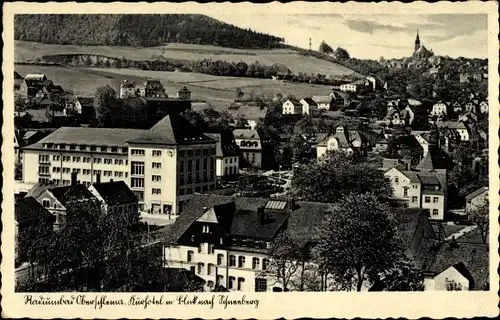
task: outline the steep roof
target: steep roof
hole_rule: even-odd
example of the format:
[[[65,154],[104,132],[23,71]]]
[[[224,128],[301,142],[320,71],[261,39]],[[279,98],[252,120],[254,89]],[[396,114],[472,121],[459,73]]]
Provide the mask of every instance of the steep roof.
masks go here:
[[[83,185],[79,184],[72,186],[73,185],[68,186],[49,188],[50,193],[64,206],[70,201],[75,200],[93,199],[95,198],[91,192]]]
[[[302,106],[302,105],[298,100],[294,99],[288,99],[287,101],[291,102],[294,106]]]
[[[317,104],[312,98],[308,97],[301,99],[306,102],[308,105],[313,106],[317,106]]]
[[[162,119],[150,129],[146,131],[142,134],[129,140],[132,143],[149,143],[153,144],[176,145],[199,143],[209,143],[215,141],[204,135],[200,128],[194,126],[185,118],[177,114],[171,114],[166,116]]]
[[[422,181],[419,178],[418,172],[412,171],[401,171],[401,173],[407,177],[409,180],[410,178],[410,182],[415,183],[419,183]]]
[[[44,218],[49,218],[51,219],[55,217],[39,203],[35,198],[31,197],[26,197],[16,202],[15,207],[15,221],[20,224],[26,224],[31,223],[39,219]]]
[[[488,187],[482,187],[469,194],[465,197],[466,200],[470,200],[473,199],[482,194],[485,192],[488,192]]]
[[[135,195],[123,181],[114,181],[110,182],[94,184],[93,187],[95,189],[108,205],[117,205],[134,203],[139,201]]]
[[[92,97],[77,97],[77,99],[80,103],[83,106],[81,107],[88,106],[92,106],[93,108],[94,98]]]
[[[313,96],[312,99],[313,100],[318,104],[323,103],[323,104],[325,103],[329,104],[332,100],[332,97],[330,96]]]
[[[214,140],[217,141],[216,146],[216,157],[231,157],[238,156],[239,154],[238,148],[235,142],[232,134],[229,132],[227,133],[205,133],[205,135]]]
[[[416,167],[416,169],[423,170],[428,170],[445,169],[449,170],[453,168],[454,164],[450,157],[441,148],[434,146],[429,146],[429,150],[428,152]]]
[[[468,235],[458,239],[455,246],[447,243],[442,244],[435,254],[433,259],[424,269],[424,271],[433,275],[439,274],[450,267],[454,267],[470,281],[470,285],[469,290],[483,290],[484,286],[489,282],[489,246],[481,243],[473,243],[469,241],[467,236],[471,237],[475,233],[480,232],[476,229]]]

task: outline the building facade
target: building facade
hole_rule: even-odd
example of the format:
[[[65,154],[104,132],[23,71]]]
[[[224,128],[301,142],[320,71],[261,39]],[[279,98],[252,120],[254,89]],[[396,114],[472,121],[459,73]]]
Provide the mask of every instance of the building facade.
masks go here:
[[[218,179],[223,179],[235,176],[239,174],[239,155],[240,155],[238,146],[235,141],[233,134],[229,133],[216,134],[214,133],[206,133],[206,135],[217,142],[216,147],[216,175]]]
[[[239,148],[241,157],[250,167],[254,167],[258,168],[262,167],[263,161],[263,147],[262,142],[260,136],[256,130],[244,129],[235,129],[233,133],[235,141]]]
[[[282,106],[282,114],[286,115],[290,114],[294,115],[298,115],[302,114],[302,105],[299,101],[291,99],[285,101]]]

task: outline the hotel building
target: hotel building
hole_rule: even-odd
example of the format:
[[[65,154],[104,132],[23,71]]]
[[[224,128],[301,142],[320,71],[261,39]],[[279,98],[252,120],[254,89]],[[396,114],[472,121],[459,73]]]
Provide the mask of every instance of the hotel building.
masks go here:
[[[52,183],[63,185],[70,185],[72,171],[77,174],[81,183],[88,186],[96,182],[96,177],[100,177],[100,182],[123,181],[131,188],[138,199],[141,211],[153,214],[177,214],[182,211],[183,203],[194,193],[201,193],[215,189],[215,168],[216,142],[209,138],[179,115],[168,115],[161,120],[149,130],[104,128],[62,127],[38,142],[23,148],[23,184]]]

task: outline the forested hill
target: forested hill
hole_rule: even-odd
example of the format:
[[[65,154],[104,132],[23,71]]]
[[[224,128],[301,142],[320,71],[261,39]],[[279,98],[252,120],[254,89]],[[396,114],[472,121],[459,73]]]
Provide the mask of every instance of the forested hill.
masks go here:
[[[15,16],[15,39],[53,44],[90,45],[127,46],[155,46],[170,42],[205,44],[237,48],[274,48],[283,46],[284,39],[277,37],[240,28],[203,15],[195,14],[146,14],[142,15],[110,14],[24,14]]]

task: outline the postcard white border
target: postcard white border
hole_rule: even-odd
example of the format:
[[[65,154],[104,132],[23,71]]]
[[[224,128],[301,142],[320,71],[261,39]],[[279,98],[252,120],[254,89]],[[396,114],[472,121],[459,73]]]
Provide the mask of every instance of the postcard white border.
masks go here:
[[[4,46],[2,71],[5,77],[3,85],[4,119],[2,130],[3,137],[2,154],[3,171],[2,234],[2,317],[53,318],[157,318],[220,318],[272,318],[283,317],[287,318],[310,317],[319,318],[330,317],[345,318],[404,317],[409,318],[430,317],[434,318],[453,317],[498,316],[498,299],[497,294],[499,285],[497,269],[498,265],[498,206],[499,202],[498,189],[498,126],[499,122],[498,85],[499,81],[498,68],[498,4],[494,2],[451,3],[447,2],[431,3],[421,2],[408,4],[396,3],[314,3],[298,2],[285,4],[277,3],[261,4],[241,3],[237,4],[225,3],[202,4],[190,2],[180,4],[164,3],[113,3],[109,4],[89,3],[84,4],[70,3],[7,3],[3,4]],[[208,14],[218,11],[231,14],[270,14],[274,12],[294,14],[316,13],[357,14],[426,14],[449,13],[488,13],[489,100],[490,108],[489,144],[491,221],[490,244],[490,292],[465,292],[349,293],[332,292],[310,293],[246,293],[247,299],[261,299],[258,310],[251,306],[230,307],[226,310],[218,306],[212,310],[203,306],[181,306],[157,307],[151,306],[146,310],[135,307],[109,307],[99,310],[80,306],[31,307],[24,304],[25,294],[14,293],[14,236],[13,169],[14,165],[13,148],[13,90],[13,72],[14,66],[13,15],[17,13],[202,13]],[[106,293],[108,298],[131,297],[128,293]],[[243,293],[232,293],[231,299],[241,298]],[[212,293],[197,294],[200,298],[211,297]],[[179,293],[164,293],[163,295],[175,296]],[[58,297],[62,294],[43,294]],[[86,294],[89,299],[93,294]]]

